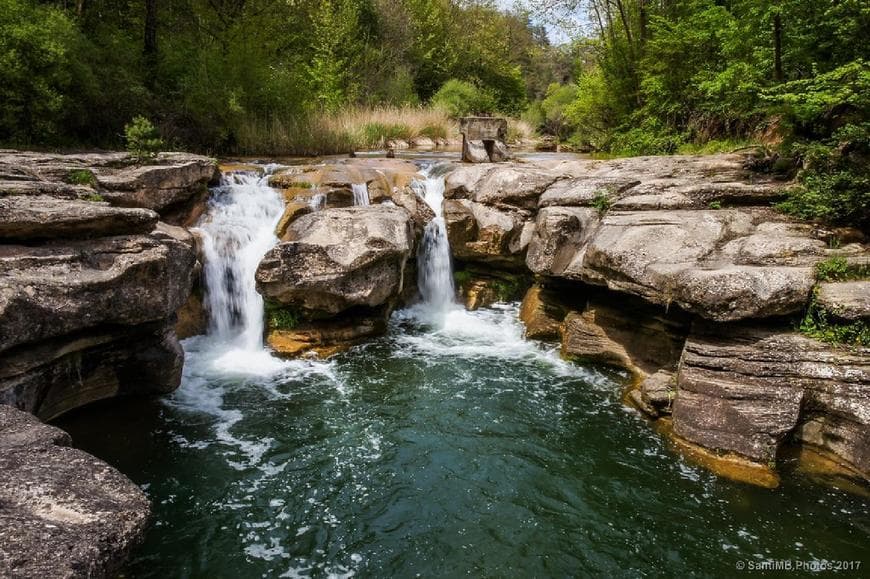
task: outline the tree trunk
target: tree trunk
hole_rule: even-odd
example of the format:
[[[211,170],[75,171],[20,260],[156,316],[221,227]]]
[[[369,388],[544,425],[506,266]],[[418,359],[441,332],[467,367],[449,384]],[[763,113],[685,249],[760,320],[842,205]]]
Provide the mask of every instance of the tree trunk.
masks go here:
[[[781,15],[778,11],[773,18],[774,50],[774,77],[776,82],[781,83],[784,79],[782,63],[782,26]]]

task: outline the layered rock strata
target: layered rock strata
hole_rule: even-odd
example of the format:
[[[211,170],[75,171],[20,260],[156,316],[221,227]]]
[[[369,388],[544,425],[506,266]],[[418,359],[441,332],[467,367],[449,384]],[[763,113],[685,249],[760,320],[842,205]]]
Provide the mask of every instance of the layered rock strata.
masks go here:
[[[744,170],[744,157],[737,155],[632,158],[606,161],[578,160],[461,167],[448,175],[444,209],[454,257],[465,264],[515,273],[530,272],[540,280],[527,294],[520,312],[530,337],[560,340],[565,357],[604,363],[629,370],[635,378],[627,399],[650,416],[672,419],[672,434],[689,445],[771,472],[783,447],[794,442],[826,453],[858,479],[870,479],[866,455],[870,425],[868,348],[855,345],[834,346],[803,336],[794,329],[810,304],[831,320],[853,323],[869,319],[867,280],[816,283],[816,265],[834,257],[855,265],[870,262],[861,232],[824,230],[791,220],[769,208],[793,185]]]
[[[283,241],[267,253],[256,272],[257,288],[267,301],[268,342],[273,349],[286,355],[296,355],[307,352],[328,355],[363,338],[381,333],[385,330],[387,317],[406,286],[406,265],[415,248],[414,224],[411,214],[401,207],[380,205],[326,209],[302,216],[289,225]]]
[[[177,310],[188,300],[195,272],[194,238],[183,229],[158,221],[178,214],[176,209],[200,196],[216,170],[211,159],[179,154],[164,154],[151,165],[136,165],[124,154],[57,155],[4,152],[0,158],[0,311],[0,402],[22,408],[46,420],[88,403],[114,396],[171,392],[179,385],[183,355],[173,328]]]

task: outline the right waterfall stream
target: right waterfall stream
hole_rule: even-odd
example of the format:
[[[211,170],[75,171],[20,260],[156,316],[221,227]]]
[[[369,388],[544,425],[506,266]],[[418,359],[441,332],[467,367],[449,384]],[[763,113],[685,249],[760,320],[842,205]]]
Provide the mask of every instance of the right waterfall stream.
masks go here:
[[[443,313],[455,305],[455,290],[453,278],[450,249],[443,212],[445,181],[443,172],[449,165],[432,164],[423,169],[424,180],[414,181],[413,186],[435,213],[435,218],[427,224],[417,253],[418,267],[418,286],[423,301],[433,313]]]

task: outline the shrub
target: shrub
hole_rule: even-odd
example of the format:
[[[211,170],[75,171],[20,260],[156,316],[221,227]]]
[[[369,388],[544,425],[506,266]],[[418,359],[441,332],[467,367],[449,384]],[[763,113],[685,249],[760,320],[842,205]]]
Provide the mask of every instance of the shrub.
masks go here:
[[[604,74],[600,68],[596,67],[591,70],[581,74],[577,81],[576,99],[565,108],[565,115],[575,128],[575,133],[570,140],[578,146],[591,148],[597,150],[604,150],[608,149],[611,133],[617,123],[620,114],[616,109],[612,94],[608,87]]]
[[[787,200],[778,206],[781,210],[802,218],[863,226],[870,225],[870,114],[870,63],[858,60],[810,79],[789,82],[766,94],[765,99],[770,101],[793,131],[795,138],[784,147],[784,152],[801,161],[802,169],[798,176],[801,186],[792,191]]]
[[[497,107],[495,99],[491,93],[469,82],[455,79],[451,79],[440,88],[432,98],[431,103],[434,107],[441,109],[451,116],[455,118],[476,114],[495,112]]]
[[[870,347],[870,325],[864,319],[851,322],[839,321],[816,302],[814,297],[810,304],[804,317],[799,324],[798,330],[805,335],[817,340],[836,345]]]
[[[70,171],[67,177],[67,182],[74,185],[92,186],[95,185],[96,181],[95,177],[91,171],[84,169]]]
[[[540,105],[544,117],[542,129],[545,133],[558,137],[561,141],[566,139],[575,131],[576,127],[567,112],[572,104],[577,98],[578,91],[577,86],[572,84],[564,85],[554,83],[549,86],[545,97]]]
[[[156,157],[163,145],[163,141],[159,137],[157,129],[148,119],[141,115],[133,118],[132,121],[125,126],[125,137],[127,149],[139,162],[144,160]]]
[[[299,312],[292,308],[270,301],[266,301],[264,307],[268,328],[275,330],[292,330],[299,326],[301,318]]]
[[[632,156],[670,154],[675,153],[683,143],[683,138],[672,131],[654,119],[645,116],[639,124],[621,128],[613,137],[609,145],[610,151],[621,156]]]
[[[844,281],[870,278],[870,264],[850,264],[844,257],[833,257],[817,263],[815,272],[817,281]]]
[[[595,195],[592,202],[592,206],[597,209],[599,214],[602,215],[606,213],[611,207],[613,203],[606,191],[599,190]]]

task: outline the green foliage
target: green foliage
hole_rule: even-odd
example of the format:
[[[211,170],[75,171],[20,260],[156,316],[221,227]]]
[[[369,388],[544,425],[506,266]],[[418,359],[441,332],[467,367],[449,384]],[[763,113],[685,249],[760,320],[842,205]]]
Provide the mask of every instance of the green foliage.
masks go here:
[[[90,193],[81,198],[84,199],[82,200],[93,202],[102,202],[105,200],[104,199],[100,194],[96,193]]]
[[[523,280],[517,277],[510,278],[499,278],[492,281],[491,286],[499,302],[506,302],[520,298],[524,285]]]
[[[273,301],[265,300],[264,307],[268,328],[272,330],[292,330],[298,327],[302,317],[298,311],[291,307],[285,306]]]
[[[470,271],[466,270],[455,270],[453,276],[454,274],[454,281],[457,287],[464,287],[473,279],[473,275]]]
[[[126,125],[124,130],[127,150],[140,162],[157,156],[164,144],[160,138],[156,127],[146,118],[140,115],[133,118],[131,122]]]
[[[456,118],[475,114],[490,113],[495,112],[497,105],[495,99],[489,91],[480,88],[469,82],[455,79],[450,79],[435,94],[430,101],[432,105],[443,110],[452,117]]]
[[[365,124],[362,128],[362,136],[363,142],[373,146],[382,145],[385,141],[403,139],[407,140],[413,136],[411,128],[406,125],[399,123],[389,123],[373,122]]]
[[[466,108],[518,115],[526,106],[528,96],[541,94],[550,83],[570,72],[571,51],[553,47],[525,14],[500,10],[490,2],[447,0],[253,0],[222,2],[157,3],[157,55],[143,57],[144,1],[37,2],[33,0],[0,0],[0,142],[8,145],[123,146],[124,126],[135,114],[157,120],[168,147],[224,153],[318,153],[350,150],[355,143],[382,139],[393,127],[360,130],[360,123],[342,127],[320,120],[347,111],[389,105],[398,109],[424,104],[451,79],[471,84],[478,94]],[[405,122],[415,136],[448,137],[444,124],[432,123],[425,129]]]
[[[433,123],[424,125],[420,130],[419,135],[433,139],[448,139],[448,128],[443,124],[437,124]]]
[[[61,10],[24,0],[0,0],[0,104],[0,139],[27,144],[37,142],[56,142],[55,134],[62,129],[70,99],[69,95],[75,86],[73,67],[80,38],[74,24]]]
[[[866,43],[854,39],[870,37],[870,13],[865,2],[850,0],[835,3],[798,0],[686,0],[682,2],[656,2],[625,0],[618,2],[594,2],[588,18],[597,32],[596,37],[576,43],[592,52],[594,59],[579,61],[575,101],[562,109],[574,132],[569,141],[578,146],[620,155],[667,154],[677,152],[717,152],[749,142],[783,144],[779,156],[786,164],[791,157],[804,164],[800,177],[802,185],[780,208],[800,217],[867,226],[870,219],[870,52]],[[529,116],[542,124],[547,118],[542,101],[529,107]]]
[[[708,205],[710,209],[717,210],[721,209],[722,207],[721,201],[717,200],[713,201],[711,201]]]
[[[613,202],[607,191],[600,190],[596,192],[591,205],[597,210],[600,215],[603,215],[609,211],[613,204]]]
[[[538,128],[546,134],[555,136],[562,140],[567,140],[576,129],[568,113],[569,109],[577,98],[578,90],[577,86],[572,84],[564,85],[553,83],[548,89],[545,97],[539,106],[544,120]]]
[[[288,183],[287,187],[290,188],[305,189],[309,189],[314,188],[313,182],[305,181],[294,181],[289,183]]]
[[[817,303],[814,296],[805,315],[799,324],[798,328],[800,332],[807,336],[817,340],[836,345],[870,347],[870,325],[864,320],[860,320],[849,322],[837,319],[836,313],[828,312]]]
[[[577,96],[573,103],[566,107],[565,114],[576,131],[570,140],[578,145],[589,147],[598,150],[609,150],[610,140],[619,118],[620,114],[613,99],[604,71],[600,66],[580,74],[577,83]]]
[[[779,206],[783,211],[806,219],[821,220],[865,226],[870,225],[870,65],[865,61],[855,61],[814,78],[787,83],[766,95],[793,130],[794,137],[786,146],[786,152],[802,161],[803,169],[798,176],[802,187],[793,191],[787,200]]]
[[[96,179],[94,175],[90,170],[82,169],[70,171],[67,177],[67,182],[74,185],[93,186],[96,184]]]
[[[833,257],[816,264],[815,272],[817,281],[844,281],[866,279],[870,279],[870,264],[851,264],[843,257]]]
[[[610,146],[610,151],[623,156],[674,154],[684,142],[682,136],[672,133],[668,127],[649,117],[641,118],[638,124],[617,130],[611,137]]]

